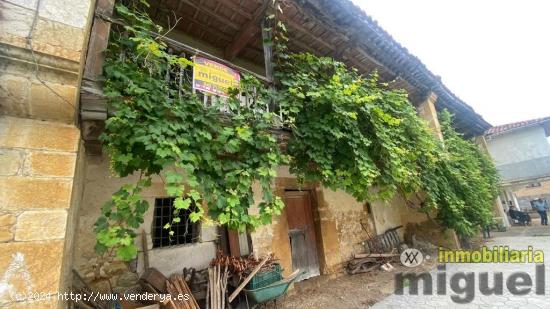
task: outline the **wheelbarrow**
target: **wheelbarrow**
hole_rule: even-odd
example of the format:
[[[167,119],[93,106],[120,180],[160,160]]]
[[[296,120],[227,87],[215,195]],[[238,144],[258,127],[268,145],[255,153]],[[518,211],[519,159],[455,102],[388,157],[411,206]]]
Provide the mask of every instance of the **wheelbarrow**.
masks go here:
[[[302,275],[308,272],[304,271],[302,272],[298,269],[290,275],[290,276],[279,281],[263,287],[251,290],[244,289],[246,300],[247,308],[256,308],[261,305],[268,303],[270,301],[275,301],[281,296],[285,294],[291,284],[295,281]]]

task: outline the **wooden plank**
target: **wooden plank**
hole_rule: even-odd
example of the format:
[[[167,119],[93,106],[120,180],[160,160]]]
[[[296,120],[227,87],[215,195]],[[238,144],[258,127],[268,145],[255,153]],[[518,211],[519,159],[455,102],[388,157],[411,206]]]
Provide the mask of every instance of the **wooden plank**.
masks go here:
[[[290,19],[284,19],[284,22],[291,28],[309,37],[319,44],[323,46],[324,46],[332,51],[333,51],[337,48],[335,46],[313,34],[307,29],[303,27],[299,24]]]
[[[240,257],[240,245],[239,240],[238,231],[234,230],[229,230],[228,228],[228,232],[227,234],[229,242],[230,255],[234,257]]]
[[[242,29],[241,28],[241,26],[219,15],[214,13],[210,10],[206,9],[199,5],[198,5],[192,1],[186,0],[180,0],[180,3],[184,3],[190,6],[204,14],[209,16],[220,21],[221,22],[225,25],[235,29],[236,30]]]
[[[159,39],[163,41],[168,45],[178,50],[183,50],[190,53],[194,55],[206,57],[212,60],[223,64],[239,71],[244,72],[253,76],[264,82],[268,83],[270,82],[266,77],[244,68],[224,59],[215,56],[211,54],[198,49],[193,47],[189,45],[167,37],[157,33],[151,32],[152,35]],[[112,23],[121,25],[125,27],[125,24],[119,20],[115,20],[107,16],[100,14],[95,14],[100,17]]]
[[[234,4],[232,1],[225,1],[221,2],[220,0],[220,4],[221,4],[224,6],[228,7],[240,15],[246,18],[247,19],[253,19],[253,14],[244,10],[243,11],[243,6]]]
[[[263,4],[256,10],[252,19],[244,25],[240,33],[236,35],[232,43],[225,49],[224,54],[224,58],[229,60],[233,60],[246,46],[260,31],[260,23],[261,19],[265,14],[269,0],[264,0]]]
[[[311,277],[316,276],[320,274],[320,269],[317,250],[315,227],[313,217],[311,196],[309,191],[287,191],[284,196],[284,202],[286,207],[289,232],[289,236],[291,240],[291,245],[292,263],[294,269],[299,268],[303,269],[307,271],[307,275],[301,277],[302,280]]]
[[[207,25],[191,16],[181,14],[181,12],[175,12],[180,15],[181,20],[176,27],[187,33],[191,32],[183,29],[184,24],[191,25],[204,32],[219,39],[229,42],[233,40],[232,36],[226,33],[222,32],[217,29]],[[160,18],[161,14],[167,15],[166,14],[170,15],[174,12],[164,8],[160,7],[156,9],[156,13],[155,20],[162,22],[165,27],[167,26],[165,22]]]
[[[273,73],[273,54],[272,50],[273,44],[271,43],[272,39],[272,31],[265,31],[265,20],[262,23],[262,42],[264,58],[265,70],[265,74],[267,78],[272,82],[274,78]]]
[[[309,269],[310,265],[308,258],[308,242],[306,238],[307,237],[305,231],[302,229],[290,229],[288,233],[289,235],[290,241],[292,265],[293,269]]]
[[[149,257],[148,252],[147,239],[146,235],[145,230],[142,229],[142,244],[143,256],[144,266],[144,270],[145,272],[148,268],[149,270]]]

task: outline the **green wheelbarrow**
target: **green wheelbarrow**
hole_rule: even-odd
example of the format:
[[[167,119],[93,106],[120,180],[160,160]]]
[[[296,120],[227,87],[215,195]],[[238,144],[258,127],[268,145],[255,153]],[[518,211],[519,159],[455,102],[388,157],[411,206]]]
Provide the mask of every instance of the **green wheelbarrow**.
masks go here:
[[[244,289],[247,305],[248,308],[255,308],[270,301],[274,301],[278,298],[285,294],[291,284],[295,281],[302,275],[308,272],[305,271],[300,273],[299,268],[298,270],[294,271],[290,276],[279,281],[263,287],[251,290]],[[250,299],[250,304],[252,307],[249,306],[249,301]]]

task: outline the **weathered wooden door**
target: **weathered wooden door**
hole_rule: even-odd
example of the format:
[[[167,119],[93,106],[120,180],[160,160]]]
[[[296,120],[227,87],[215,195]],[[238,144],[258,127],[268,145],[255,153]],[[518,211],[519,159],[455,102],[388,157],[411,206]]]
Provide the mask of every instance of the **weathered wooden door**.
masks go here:
[[[315,228],[312,209],[312,198],[309,191],[286,191],[284,198],[289,229],[289,234],[292,258],[293,270],[299,269],[302,271],[306,269],[307,273],[299,279],[302,280],[319,275],[320,271],[316,245],[316,239]]]

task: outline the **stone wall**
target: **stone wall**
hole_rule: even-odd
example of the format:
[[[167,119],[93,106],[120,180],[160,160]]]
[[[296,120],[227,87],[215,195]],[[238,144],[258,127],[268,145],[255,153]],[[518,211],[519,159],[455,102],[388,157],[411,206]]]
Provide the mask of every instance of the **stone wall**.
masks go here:
[[[339,190],[334,191],[319,185],[308,184],[299,186],[294,176],[289,173],[287,167],[280,167],[278,173],[278,177],[274,183],[275,193],[282,197],[285,190],[309,190],[312,194],[314,202],[313,209],[313,215],[317,240],[317,248],[320,265],[321,274],[334,274],[342,271],[347,261],[351,260],[353,253],[364,252],[363,242],[367,237],[367,231],[372,235],[383,233],[388,229],[401,225],[405,226],[410,222],[417,223],[426,220],[426,216],[404,206],[404,202],[398,198],[391,202],[385,203],[373,203],[369,209],[366,203],[357,202],[351,195]],[[280,216],[275,217],[271,225],[263,226],[259,228],[251,234],[254,253],[261,255],[273,252],[280,260],[286,274],[292,273],[292,262],[286,213],[284,209]],[[256,200],[260,200],[259,187],[255,186]],[[405,229],[400,230],[402,237]]]
[[[429,218],[426,215],[407,205],[404,199],[399,195],[388,201],[376,201],[371,204],[375,225],[376,233],[381,234],[392,228],[399,226],[405,227],[407,223],[420,223],[425,221]],[[404,228],[398,230],[399,235],[404,237]],[[415,205],[419,204],[417,201]]]
[[[101,206],[110,199],[112,193],[118,190],[123,183],[135,183],[138,179],[137,175],[124,178],[118,178],[110,174],[108,157],[104,156],[85,156],[85,176],[83,180],[83,194],[80,209],[78,227],[76,232],[75,255],[74,267],[86,281],[99,291],[108,291],[107,278],[111,281],[112,286],[122,288],[128,287],[137,282],[138,275],[144,271],[141,235],[135,240],[139,250],[135,272],[126,264],[111,258],[103,259],[97,256],[94,250],[95,242],[95,235],[93,231],[93,225],[100,215]],[[148,201],[150,207],[144,217],[144,222],[136,232],[140,233],[145,232],[148,245],[149,264],[168,276],[174,272],[181,273],[183,267],[193,267],[198,270],[206,268],[211,260],[215,257],[218,237],[217,227],[201,225],[200,240],[194,244],[173,246],[153,249],[152,238],[153,217],[155,198],[167,197],[163,182],[159,177],[154,177],[152,186],[142,192],[143,198]]]
[[[345,265],[345,263],[351,259],[353,253],[363,252],[363,247],[362,242],[366,239],[367,235],[366,229],[372,234],[374,234],[374,221],[369,213],[365,203],[358,202],[350,195],[340,190],[336,191],[321,187],[322,194],[319,194],[319,214],[321,226],[321,237],[323,240],[323,248],[326,263],[322,271],[329,274],[341,271]]]
[[[29,292],[56,292],[63,289],[62,266],[65,248],[67,222],[71,211],[71,200],[73,181],[79,143],[79,132],[73,125],[63,125],[56,123],[10,117],[1,117],[0,122],[0,250],[0,306],[15,303],[15,294]],[[53,301],[43,308],[55,307],[57,302]]]
[[[66,291],[70,281],[72,237],[79,197],[77,168],[79,160],[80,133],[75,124],[79,88],[93,0],[72,1],[58,0],[0,0],[0,253],[0,307],[16,308],[65,308],[66,304],[54,298],[49,301],[34,302],[24,297],[27,292],[40,293]],[[21,299],[15,299],[16,294],[20,294]]]
[[[0,0],[0,9],[2,16],[0,24],[0,113],[22,117],[52,120],[67,123],[74,123],[76,113],[77,91],[80,82],[81,64],[87,39],[87,35],[92,0],[77,1],[51,0]],[[34,14],[39,3],[38,15]],[[32,41],[33,53],[29,48]],[[35,28],[32,27],[36,15]],[[27,39],[30,33],[32,40]]]

